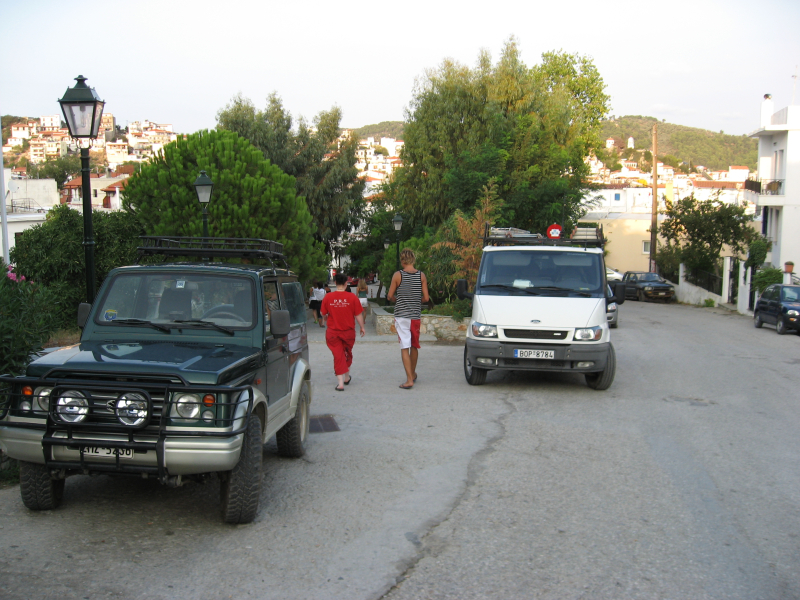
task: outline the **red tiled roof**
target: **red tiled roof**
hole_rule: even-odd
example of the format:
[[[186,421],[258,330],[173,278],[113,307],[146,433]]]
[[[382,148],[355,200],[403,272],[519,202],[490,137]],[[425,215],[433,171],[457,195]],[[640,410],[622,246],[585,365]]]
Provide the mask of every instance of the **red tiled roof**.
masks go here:
[[[101,191],[109,193],[115,193],[117,188],[123,189],[126,185],[128,180],[123,178],[122,180],[115,182],[104,188],[103,187]]]
[[[742,189],[743,185],[743,182],[727,181],[718,181],[698,180],[694,180],[694,186],[698,188],[717,189]]]
[[[63,188],[80,188],[82,184],[82,177],[78,176],[68,181],[64,184]],[[99,174],[91,173],[89,178],[99,178],[100,176]]]

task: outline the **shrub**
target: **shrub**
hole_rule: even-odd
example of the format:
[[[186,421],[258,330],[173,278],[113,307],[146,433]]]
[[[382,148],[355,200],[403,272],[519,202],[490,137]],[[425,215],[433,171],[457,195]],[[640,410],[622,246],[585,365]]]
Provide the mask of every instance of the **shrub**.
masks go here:
[[[757,293],[761,293],[767,287],[772,284],[778,284],[783,282],[783,272],[777,268],[768,268],[766,269],[762,269],[756,272],[752,279],[752,284],[755,286]]]
[[[61,328],[75,328],[78,303],[86,301],[85,256],[83,245],[83,216],[65,204],[51,209],[46,221],[23,232],[11,252],[11,258],[17,272],[46,286],[62,300],[57,311],[57,325]],[[95,241],[96,286],[97,290],[108,272],[115,267],[136,263],[136,248],[140,243],[139,236],[144,233],[135,215],[122,211],[111,212],[93,211],[92,217]]]
[[[0,279],[0,374],[18,375],[23,373],[33,353],[40,349],[55,327],[54,309],[59,303],[57,296],[50,290],[15,273],[10,266],[2,265],[2,272]]]

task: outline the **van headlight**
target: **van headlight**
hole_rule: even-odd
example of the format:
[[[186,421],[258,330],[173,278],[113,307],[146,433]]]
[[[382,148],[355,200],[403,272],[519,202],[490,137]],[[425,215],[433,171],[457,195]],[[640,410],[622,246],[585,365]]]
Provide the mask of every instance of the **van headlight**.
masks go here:
[[[595,326],[596,327],[584,328],[576,329],[574,335],[574,341],[597,341],[601,339],[603,331],[601,327]]]
[[[477,322],[472,322],[472,332],[475,337],[492,338],[497,338],[497,326],[484,324]]]

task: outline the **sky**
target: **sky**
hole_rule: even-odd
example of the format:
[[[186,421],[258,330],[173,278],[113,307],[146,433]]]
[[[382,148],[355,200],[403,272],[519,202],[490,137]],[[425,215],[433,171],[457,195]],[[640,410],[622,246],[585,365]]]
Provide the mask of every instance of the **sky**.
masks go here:
[[[36,117],[61,113],[57,101],[81,73],[122,125],[139,119],[172,124],[176,132],[187,133],[216,126],[216,114],[239,92],[262,109],[269,93],[276,92],[296,121],[339,105],[343,113],[342,126],[354,128],[383,121],[403,120],[416,80],[448,58],[473,67],[482,48],[496,60],[509,36],[515,36],[525,64],[536,65],[545,51],[560,50],[592,58],[611,98],[611,115],[647,115],[674,123],[739,135],[757,130],[763,94],[771,92],[776,110],[792,104],[800,59],[800,2],[796,0],[674,0],[667,2],[631,2],[496,0],[491,2],[426,0],[377,1],[247,0],[108,0],[88,2],[80,0],[0,0],[0,114]],[[800,104],[800,89],[793,103]]]

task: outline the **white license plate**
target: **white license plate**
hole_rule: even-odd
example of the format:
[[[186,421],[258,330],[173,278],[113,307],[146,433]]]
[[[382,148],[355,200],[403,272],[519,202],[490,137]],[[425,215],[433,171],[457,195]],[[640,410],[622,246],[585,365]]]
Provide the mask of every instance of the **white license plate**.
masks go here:
[[[554,359],[554,350],[544,350],[522,349],[514,349],[514,357],[517,358],[540,359]]]
[[[107,458],[114,459],[118,453],[121,459],[132,459],[134,453],[133,449],[121,449],[102,447],[89,446],[84,448],[84,459],[95,458]]]
[[[658,295],[666,295],[666,292],[658,292]]]

